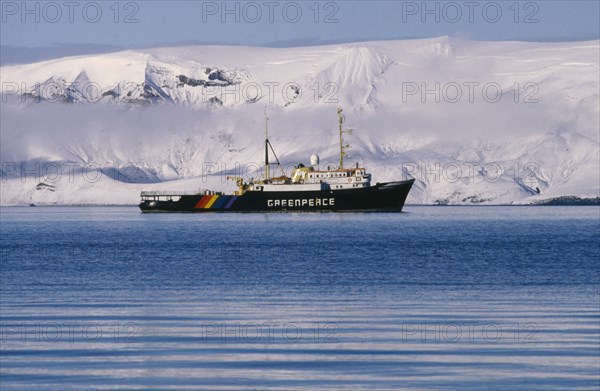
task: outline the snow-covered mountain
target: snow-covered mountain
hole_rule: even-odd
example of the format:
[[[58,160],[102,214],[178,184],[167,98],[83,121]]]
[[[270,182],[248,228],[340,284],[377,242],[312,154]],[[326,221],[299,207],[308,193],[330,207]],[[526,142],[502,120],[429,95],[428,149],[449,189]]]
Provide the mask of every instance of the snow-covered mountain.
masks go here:
[[[348,126],[356,130],[347,139],[352,146],[350,160],[366,165],[377,182],[412,177],[418,179],[407,201],[414,203],[527,203],[564,196],[598,197],[600,188],[600,68],[600,41],[563,43],[478,42],[445,38],[376,42],[285,49],[213,46],[176,47],[64,58],[32,64],[1,67],[3,93],[1,118],[2,204],[56,203],[112,204],[137,203],[140,189],[233,189],[224,177],[234,173],[256,178],[261,168],[265,105],[268,111],[271,139],[281,160],[290,167],[318,152],[324,165],[337,163],[337,105],[344,107]]]

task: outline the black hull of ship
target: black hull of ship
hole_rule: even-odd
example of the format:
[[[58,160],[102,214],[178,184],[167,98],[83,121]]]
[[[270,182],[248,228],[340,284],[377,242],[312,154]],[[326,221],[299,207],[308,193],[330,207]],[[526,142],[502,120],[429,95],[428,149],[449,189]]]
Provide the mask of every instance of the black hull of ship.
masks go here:
[[[217,212],[316,212],[373,211],[380,211],[401,212],[414,180],[384,183],[364,188],[330,191],[282,191],[278,192],[256,191],[247,191],[242,196],[222,195],[183,195],[177,200],[144,200],[139,206],[142,212],[194,212],[198,213]]]

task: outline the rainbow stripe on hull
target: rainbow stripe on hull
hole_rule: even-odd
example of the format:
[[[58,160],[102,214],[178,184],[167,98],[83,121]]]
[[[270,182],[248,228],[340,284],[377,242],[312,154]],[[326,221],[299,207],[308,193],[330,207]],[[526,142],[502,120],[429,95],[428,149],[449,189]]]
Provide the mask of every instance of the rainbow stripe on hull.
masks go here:
[[[230,195],[203,195],[198,201],[194,207],[194,209],[201,209],[228,210],[233,204],[237,200],[238,196]]]

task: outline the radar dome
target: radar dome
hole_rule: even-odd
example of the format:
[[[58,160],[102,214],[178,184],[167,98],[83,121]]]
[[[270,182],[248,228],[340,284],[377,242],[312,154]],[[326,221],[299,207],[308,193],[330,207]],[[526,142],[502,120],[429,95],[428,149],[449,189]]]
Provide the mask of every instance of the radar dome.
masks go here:
[[[317,166],[319,163],[319,156],[317,154],[313,154],[310,158],[311,167],[312,166]]]

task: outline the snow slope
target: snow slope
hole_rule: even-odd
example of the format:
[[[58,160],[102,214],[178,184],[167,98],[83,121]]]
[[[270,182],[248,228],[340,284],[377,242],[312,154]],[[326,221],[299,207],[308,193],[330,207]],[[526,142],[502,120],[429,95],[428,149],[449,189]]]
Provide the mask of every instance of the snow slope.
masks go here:
[[[348,126],[356,130],[347,139],[352,145],[350,161],[366,165],[377,181],[417,178],[408,202],[464,204],[525,203],[562,196],[598,197],[600,189],[600,96],[600,41],[564,43],[481,42],[444,38],[435,39],[373,42],[286,49],[210,46],[178,47],[64,58],[32,64],[2,67],[1,155],[2,163],[1,204],[128,204],[137,202],[140,189],[232,189],[223,177],[230,174],[258,177],[261,168],[265,105],[269,109],[271,140],[281,160],[288,166],[307,161],[311,153],[319,153],[324,164],[337,162],[337,105],[344,107]]]

